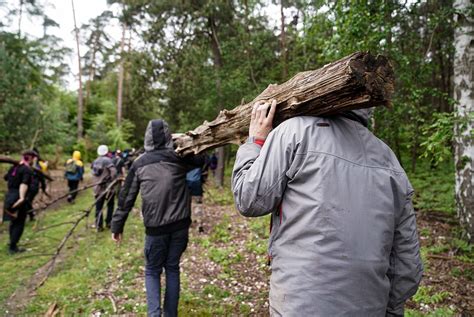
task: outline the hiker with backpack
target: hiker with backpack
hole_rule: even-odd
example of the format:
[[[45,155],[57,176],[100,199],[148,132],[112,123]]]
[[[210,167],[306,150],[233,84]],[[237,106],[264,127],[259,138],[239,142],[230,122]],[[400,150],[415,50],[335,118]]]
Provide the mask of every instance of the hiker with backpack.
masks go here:
[[[65,167],[65,178],[67,179],[69,190],[69,194],[66,200],[70,203],[74,203],[75,199],[77,195],[77,190],[80,182],[83,181],[84,168],[83,163],[81,160],[81,153],[78,151],[74,151],[72,157],[66,162]]]
[[[28,215],[31,221],[35,221],[35,212],[33,209],[33,203],[35,198],[41,189],[44,194],[49,197],[49,195],[46,191],[47,187],[45,174],[47,173],[47,162],[42,160],[38,149],[34,147],[33,151],[37,153],[37,158],[34,160],[32,172],[32,177],[26,200],[29,208]]]
[[[96,219],[95,226],[98,231],[103,231],[103,216],[102,209],[106,201],[107,205],[106,228],[110,228],[114,208],[114,197],[115,193],[112,188],[107,194],[103,195],[110,183],[114,181],[117,176],[117,170],[112,159],[108,155],[109,151],[107,145],[100,145],[97,150],[99,156],[92,164],[92,168],[93,182],[98,184],[94,188],[94,194],[96,201],[96,213],[95,215]]]
[[[10,237],[9,252],[10,254],[14,254],[25,251],[24,249],[18,247],[17,245],[23,233],[28,210],[30,209],[27,201],[27,197],[32,178],[32,168],[35,158],[39,155],[35,152],[30,150],[23,153],[20,163],[12,166],[4,177],[8,184],[8,190],[5,196],[4,205],[4,220],[10,221],[9,232]]]

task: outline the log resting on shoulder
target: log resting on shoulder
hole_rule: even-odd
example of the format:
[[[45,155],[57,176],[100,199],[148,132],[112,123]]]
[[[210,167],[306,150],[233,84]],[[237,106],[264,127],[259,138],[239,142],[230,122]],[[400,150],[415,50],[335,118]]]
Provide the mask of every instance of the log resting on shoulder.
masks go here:
[[[344,111],[385,105],[389,105],[391,96],[394,90],[394,76],[392,66],[386,57],[380,55],[375,56],[367,52],[356,52],[342,59],[324,66],[317,70],[301,72],[283,84],[277,85],[270,85],[251,102],[237,107],[232,110],[222,110],[214,121],[208,122],[206,121],[195,129],[186,133],[173,135],[176,151],[179,155],[195,154],[230,143],[240,144],[246,139],[253,105],[259,101],[269,101],[276,98],[277,108],[274,123],[274,127],[285,120],[296,116],[307,115],[312,116],[329,115]]]
[[[0,163],[5,163],[10,164],[17,165],[21,162],[19,161],[7,156],[0,155]],[[46,174],[41,170],[37,168],[31,168],[38,172],[42,174],[47,180],[51,181],[55,180],[52,177]]]

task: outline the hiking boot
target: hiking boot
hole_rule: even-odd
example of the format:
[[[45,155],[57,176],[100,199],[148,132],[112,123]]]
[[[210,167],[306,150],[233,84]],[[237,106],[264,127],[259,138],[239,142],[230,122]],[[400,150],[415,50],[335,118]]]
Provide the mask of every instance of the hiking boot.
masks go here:
[[[11,249],[13,248],[9,248],[9,254],[12,255],[19,253],[25,252],[26,250],[22,248],[14,247],[16,248]]]

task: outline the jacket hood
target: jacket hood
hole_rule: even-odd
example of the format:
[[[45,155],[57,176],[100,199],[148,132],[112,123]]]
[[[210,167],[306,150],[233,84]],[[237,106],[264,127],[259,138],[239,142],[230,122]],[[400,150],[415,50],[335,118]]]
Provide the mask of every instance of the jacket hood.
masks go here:
[[[164,120],[160,119],[152,120],[148,123],[145,135],[144,141],[144,145],[145,151],[151,151],[155,150],[168,148],[169,149],[173,149],[173,143],[171,134],[169,130],[168,124]]]
[[[366,127],[368,126],[369,119],[372,114],[373,110],[373,108],[365,108],[363,109],[359,109],[342,112],[343,116],[347,117],[354,120],[358,121]]]
[[[72,157],[74,160],[81,160],[81,155],[80,151],[74,151]]]

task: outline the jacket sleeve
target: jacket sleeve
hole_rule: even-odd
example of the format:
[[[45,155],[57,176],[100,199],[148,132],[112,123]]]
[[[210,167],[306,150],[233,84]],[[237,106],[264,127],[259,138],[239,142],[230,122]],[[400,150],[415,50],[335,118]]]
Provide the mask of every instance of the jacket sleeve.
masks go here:
[[[113,163],[108,166],[108,167],[110,174],[111,179],[114,180],[117,176],[117,171],[116,167]]]
[[[415,215],[411,200],[413,194],[412,190],[408,197],[403,210],[396,227],[392,249],[390,257],[390,266],[387,274],[391,283],[386,315],[389,316],[404,316],[404,305],[407,300],[416,293],[423,274],[423,266],[420,255],[420,249],[417,232]]]
[[[137,176],[135,168],[134,169],[133,165],[129,172],[122,188],[120,192],[118,202],[118,206],[115,212],[114,212],[111,224],[111,229],[112,233],[122,233],[124,226],[129,214],[135,203],[139,190],[140,185],[139,180]]]
[[[297,148],[297,144],[294,139],[294,135],[285,123],[285,122],[270,133],[263,145],[252,143],[248,141],[240,147],[237,153],[232,178],[232,189],[236,206],[241,214],[248,217],[256,217],[268,214],[275,210],[280,203],[288,181],[287,173],[292,163],[294,154]]]
[[[79,172],[78,170],[79,176],[79,180],[81,181],[83,180],[84,170],[84,166],[80,166],[82,167],[79,167]]]

